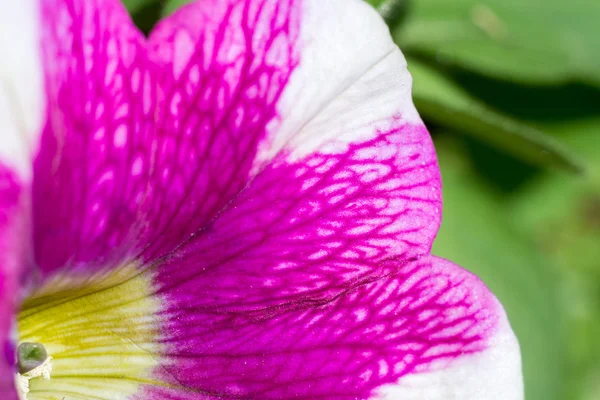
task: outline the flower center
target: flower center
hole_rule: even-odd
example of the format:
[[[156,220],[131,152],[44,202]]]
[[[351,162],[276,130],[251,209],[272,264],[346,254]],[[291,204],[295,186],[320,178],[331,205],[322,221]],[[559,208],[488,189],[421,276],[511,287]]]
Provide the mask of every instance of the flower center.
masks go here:
[[[17,354],[19,373],[16,380],[23,380],[21,398],[31,400],[54,398],[97,398],[100,392],[102,398],[128,398],[139,390],[142,384],[155,384],[152,374],[163,351],[159,340],[160,322],[160,303],[153,291],[151,273],[142,273],[132,264],[104,274],[79,279],[72,276],[51,280],[25,301],[18,316],[19,332],[19,344]]]
[[[16,388],[20,399],[27,399],[27,395],[29,391],[29,381],[34,378],[40,377],[43,379],[50,379],[50,374],[52,370],[51,357],[49,357],[45,348],[41,343],[29,342],[23,342],[18,346],[17,353],[17,361],[18,373],[16,379]]]

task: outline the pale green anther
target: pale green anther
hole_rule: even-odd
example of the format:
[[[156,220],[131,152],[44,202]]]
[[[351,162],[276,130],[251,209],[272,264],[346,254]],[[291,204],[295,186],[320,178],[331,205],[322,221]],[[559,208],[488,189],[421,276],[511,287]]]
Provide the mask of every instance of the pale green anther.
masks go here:
[[[24,374],[42,365],[48,359],[48,355],[46,349],[41,343],[31,342],[23,342],[18,346],[17,353],[17,360],[19,373]]]

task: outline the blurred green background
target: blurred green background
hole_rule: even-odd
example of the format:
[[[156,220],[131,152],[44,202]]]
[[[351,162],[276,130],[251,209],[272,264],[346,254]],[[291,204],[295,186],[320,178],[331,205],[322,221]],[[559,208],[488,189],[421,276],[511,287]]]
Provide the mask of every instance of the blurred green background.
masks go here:
[[[383,14],[405,55],[414,80],[414,100],[436,142],[444,183],[444,220],[433,253],[453,260],[479,275],[503,302],[522,348],[527,400],[600,400],[600,0],[368,0]],[[147,32],[161,15],[171,12],[187,0],[124,0],[139,26]]]

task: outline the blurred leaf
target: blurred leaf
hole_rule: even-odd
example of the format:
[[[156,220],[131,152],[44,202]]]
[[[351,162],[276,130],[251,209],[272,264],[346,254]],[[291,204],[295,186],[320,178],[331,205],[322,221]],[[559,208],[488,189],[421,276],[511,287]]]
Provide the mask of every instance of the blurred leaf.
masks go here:
[[[169,15],[179,8],[186,4],[190,3],[194,0],[166,0],[165,2],[164,0],[164,5],[162,11],[162,15],[164,16]]]
[[[598,239],[600,244],[600,214],[596,220],[592,212],[594,208],[592,204],[594,198],[598,197],[600,202],[600,117],[586,119],[579,119],[568,122],[549,124],[545,125],[545,129],[561,139],[577,150],[588,166],[585,176],[575,177],[558,174],[547,174],[516,196],[513,200],[510,210],[516,221],[530,234],[536,235],[540,244],[546,236],[552,240],[561,238],[561,233],[567,224],[598,224]],[[589,264],[597,267],[600,273],[600,258],[590,255]],[[542,250],[554,252],[559,250],[554,243],[550,243]],[[565,235],[564,240],[576,242],[578,238],[571,235]],[[592,250],[600,257],[600,246],[594,246]],[[559,223],[563,225],[558,231],[553,223]],[[584,255],[578,251],[577,256],[580,260]],[[590,229],[581,229],[582,233],[589,233]],[[582,267],[582,263],[576,263],[573,267]]]
[[[562,320],[557,303],[555,277],[531,244],[508,224],[499,204],[476,179],[473,172],[464,162],[464,155],[443,141],[436,143],[444,182],[444,217],[442,227],[434,244],[433,253],[451,260],[477,274],[500,300],[505,308],[521,346],[527,400],[558,400],[561,394],[561,376],[563,372],[563,353],[560,329]]]
[[[450,79],[437,70],[411,57],[408,61],[408,68],[414,79],[413,96],[416,107],[422,115],[441,125],[459,130],[503,149],[522,159],[544,166],[550,166],[579,172],[583,168],[577,157],[565,146],[556,140],[540,131],[502,114],[485,105],[475,97],[471,95]]]
[[[125,3],[130,13],[135,24],[145,35],[148,35],[159,20],[161,15],[162,4],[162,0],[125,0]]]
[[[129,12],[132,14],[138,11],[146,5],[149,4],[156,2],[156,0],[122,0],[123,3]]]
[[[563,307],[565,311],[565,325],[568,329],[569,362],[567,380],[569,399],[596,400],[600,397],[600,294],[600,117],[547,125],[547,130],[562,138],[586,158],[590,167],[585,176],[575,178],[558,174],[547,174],[508,203],[510,214],[523,231],[535,238],[539,249],[553,259],[559,267]]]
[[[600,0],[574,0],[567,2],[560,0],[413,0],[407,20],[396,32],[395,36],[403,49],[427,54],[441,60],[490,75],[518,81],[545,83],[578,80],[600,85],[600,23]]]
[[[472,95],[480,99],[491,107],[499,109],[517,119],[525,121],[548,123],[561,122],[567,122],[582,118],[588,118],[592,116],[600,116],[600,88],[593,87],[580,84],[569,84],[553,86],[539,86],[523,85],[491,78],[471,73],[457,73],[454,69],[453,76],[457,82]]]

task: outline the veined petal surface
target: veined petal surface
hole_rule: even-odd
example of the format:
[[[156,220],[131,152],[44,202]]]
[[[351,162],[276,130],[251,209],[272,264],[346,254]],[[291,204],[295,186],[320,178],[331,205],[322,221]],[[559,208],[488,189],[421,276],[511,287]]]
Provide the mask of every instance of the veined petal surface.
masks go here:
[[[410,101],[410,79],[403,59],[377,15],[366,5],[358,2],[350,7],[335,1],[323,6],[314,1],[200,1],[186,7],[161,23],[147,42],[131,23],[123,7],[114,0],[71,1],[45,2],[45,60],[50,111],[35,169],[34,198],[36,261],[47,274],[63,267],[88,268],[139,254],[148,262],[165,255],[206,227],[264,170],[278,161],[306,159],[316,152],[340,155],[351,145],[371,141],[371,146],[381,146],[382,162],[366,155],[359,172],[364,182],[358,184],[359,194],[345,194],[347,206],[361,207],[361,197],[373,178],[395,190],[387,205],[379,204],[380,211],[363,209],[364,229],[388,229],[386,244],[382,239],[377,249],[382,255],[410,257],[428,252],[439,223],[440,198],[437,165],[431,142]],[[333,42],[318,40],[353,24],[360,24],[361,32]],[[376,137],[394,129],[405,148]],[[407,134],[403,136],[402,127],[416,124]]]
[[[35,258],[38,266],[47,275],[61,268],[75,270],[84,268],[92,271],[122,259],[141,228],[140,209],[149,180],[150,165],[134,166],[137,158],[147,162],[153,150],[153,111],[156,85],[147,79],[148,69],[144,38],[133,25],[123,5],[118,0],[69,0],[59,1],[41,0],[42,40],[48,109],[48,114],[34,167],[33,200]],[[140,79],[146,79],[144,86]]]
[[[477,278],[447,261],[427,256],[406,264],[390,263],[395,272],[384,278],[363,284],[327,301],[307,303],[300,301],[285,307],[264,307],[251,312],[239,312],[219,307],[200,308],[189,304],[187,297],[178,302],[171,298],[177,308],[169,311],[168,338],[165,343],[167,352],[160,375],[174,386],[182,385],[186,391],[160,388],[149,389],[138,398],[160,399],[165,398],[322,399],[501,400],[516,400],[521,398],[518,344],[506,322],[501,306]]]
[[[36,396],[53,396],[66,390],[84,397],[98,389],[98,370],[111,379],[110,398],[170,399],[392,398],[521,400],[518,348],[499,304],[478,280],[451,264],[428,255],[441,219],[440,175],[433,146],[410,98],[411,81],[404,59],[377,12],[358,0],[201,0],[188,5],[160,23],[147,40],[134,26],[118,0],[40,0],[48,114],[34,165],[33,188],[34,256],[44,278],[54,278],[39,291],[21,315],[29,334],[57,354],[55,377],[51,382],[36,381]],[[489,376],[516,389],[509,391],[483,386]],[[136,364],[107,371],[119,356]],[[64,319],[52,314],[70,310]],[[481,371],[480,380],[466,377]]]
[[[283,54],[284,61],[295,55],[293,72],[281,95],[275,115],[257,148],[253,162],[247,165],[243,189],[222,208],[216,218],[198,226],[193,236],[166,263],[159,278],[165,287],[194,285],[194,304],[226,305],[249,310],[257,300],[264,307],[264,298],[276,305],[297,300],[299,295],[305,300],[329,298],[362,281],[389,273],[379,262],[391,258],[407,259],[428,253],[439,224],[441,205],[439,172],[431,139],[410,102],[410,80],[403,57],[391,41],[385,25],[372,9],[360,2],[291,2],[287,8],[284,2],[229,2],[231,8],[264,13],[271,9],[285,9],[288,23],[301,19],[297,50]],[[192,4],[174,15],[175,22],[200,10],[211,16],[215,8],[209,0]],[[181,35],[181,25],[167,19],[157,32],[173,32],[170,37]],[[277,26],[278,21],[259,15],[257,25]],[[349,38],[334,34],[333,41],[320,40],[340,31],[348,32]],[[348,25],[362,27],[360,34],[347,30]],[[248,30],[263,39],[268,36],[261,30]],[[231,151],[240,145],[230,140],[225,147]],[[228,168],[239,165],[239,157],[234,157]],[[222,140],[228,141],[232,132],[226,131]],[[251,93],[270,90],[252,87]],[[357,50],[364,58],[356,58]],[[251,111],[243,115],[259,115]]]

